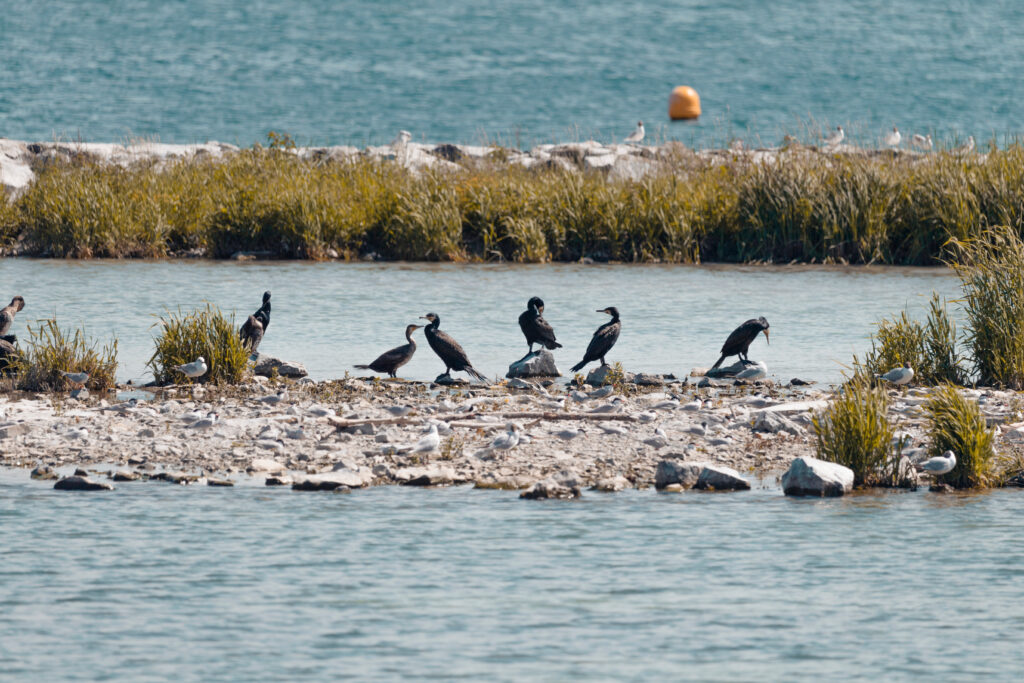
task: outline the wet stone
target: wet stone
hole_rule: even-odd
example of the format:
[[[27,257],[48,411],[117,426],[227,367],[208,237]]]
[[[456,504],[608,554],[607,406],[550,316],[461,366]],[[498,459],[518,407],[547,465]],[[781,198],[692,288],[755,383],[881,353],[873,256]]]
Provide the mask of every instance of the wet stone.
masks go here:
[[[113,490],[113,485],[102,482],[98,482],[82,476],[70,476],[62,479],[56,482],[54,486],[55,490],[86,491]]]
[[[30,476],[32,479],[43,480],[58,479],[59,475],[54,471],[52,467],[46,466],[39,466],[31,471]]]

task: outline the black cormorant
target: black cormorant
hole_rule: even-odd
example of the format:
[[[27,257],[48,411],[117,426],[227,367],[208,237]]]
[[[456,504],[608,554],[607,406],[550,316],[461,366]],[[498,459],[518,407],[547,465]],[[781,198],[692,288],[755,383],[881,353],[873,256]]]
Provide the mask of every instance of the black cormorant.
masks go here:
[[[271,309],[271,291],[266,291],[263,295],[262,304],[253,315],[248,318],[239,331],[239,336],[242,341],[243,345],[250,349],[251,353],[255,353],[258,346],[269,325]],[[252,322],[254,320],[259,323],[260,327],[258,333]]]
[[[721,356],[711,369],[717,369],[728,356],[737,355],[745,366],[754,363],[747,358],[748,348],[757,335],[763,332],[767,341],[769,337],[769,323],[763,316],[755,319],[749,319],[733,331],[726,340],[721,350]]]
[[[583,360],[570,369],[574,372],[581,370],[587,363],[600,359],[602,366],[606,365],[605,356],[615,344],[619,336],[621,328],[619,313],[614,306],[596,311],[612,315],[612,320],[602,325],[596,330],[586,351]]]
[[[395,378],[398,369],[412,359],[416,349],[416,345],[411,336],[414,331],[423,327],[419,325],[409,324],[406,329],[405,335],[408,343],[385,352],[368,365],[354,365],[356,369],[367,369],[382,373],[387,373],[390,377]]]
[[[563,347],[556,340],[552,326],[543,318],[544,302],[538,297],[532,297],[528,302],[527,309],[519,317],[519,324],[526,339],[529,348],[528,353],[524,358],[528,357],[533,352],[532,348],[534,343],[539,343],[544,348],[551,350]]]
[[[440,319],[435,313],[429,313],[421,317],[431,322],[425,328],[425,335],[430,346],[446,365],[446,370],[444,374],[449,374],[452,369],[466,372],[479,381],[487,382],[486,377],[473,368],[464,350],[452,337],[439,329]]]
[[[20,296],[15,296],[9,305],[0,310],[0,336],[6,335],[13,323],[15,314],[24,308],[24,299]]]

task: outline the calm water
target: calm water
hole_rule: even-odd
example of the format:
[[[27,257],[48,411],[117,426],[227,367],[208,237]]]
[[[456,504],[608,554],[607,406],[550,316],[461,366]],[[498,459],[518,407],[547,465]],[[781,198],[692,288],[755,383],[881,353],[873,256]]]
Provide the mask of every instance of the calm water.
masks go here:
[[[541,266],[305,263],[301,262],[234,263],[187,261],[131,262],[0,259],[1,297],[23,294],[27,303],[13,330],[25,339],[25,324],[55,314],[63,326],[83,326],[97,339],[119,338],[120,378],[142,380],[153,348],[153,325],[164,310],[191,310],[209,300],[242,319],[258,307],[264,289],[273,291],[273,318],[261,351],[305,363],[314,379],[341,377],[353,364],[371,362],[379,353],[404,342],[404,327],[428,312],[439,313],[444,328],[463,345],[475,367],[489,376],[504,375],[509,364],[527,352],[517,319],[530,295],[540,295],[547,305],[545,314],[564,347],[555,353],[563,374],[581,358],[595,328],[609,318],[595,310],[616,305],[622,315],[623,333],[608,359],[632,371],[688,373],[692,367],[712,365],[727,334],[745,319],[763,314],[771,322],[771,344],[765,345],[763,335],[751,348],[751,358],[764,360],[772,373],[785,382],[795,376],[827,382],[837,380],[855,352],[863,356],[876,321],[905,309],[915,316],[923,315],[933,289],[949,299],[958,295],[957,280],[945,269],[628,266],[545,265]],[[419,350],[402,374],[409,379],[432,379],[445,370],[418,331]]]
[[[387,142],[403,127],[419,139],[474,142],[487,137],[518,145],[591,136],[621,139],[643,118],[651,134],[698,144],[721,144],[734,135],[776,144],[784,133],[801,133],[803,121],[830,126],[841,123],[866,140],[875,140],[896,121],[904,131],[985,138],[1023,130],[1024,4],[1010,0],[938,3],[923,0],[720,2],[654,0],[580,3],[561,0],[485,3],[457,0],[347,2],[275,0],[122,0],[116,1],[5,2],[0,17],[0,136],[47,140],[55,134],[100,141],[147,135],[172,143],[215,139],[249,145],[274,128],[313,144]],[[667,93],[681,83],[699,90],[706,115],[697,124],[667,124]]]
[[[388,488],[345,494],[301,494],[254,485],[226,489],[124,483],[112,494],[57,493],[22,470],[0,474],[0,678],[14,680],[308,680],[424,678],[510,680],[629,679],[782,680],[1018,679],[1020,634],[1024,624],[1024,543],[1019,532],[1024,495],[1010,490],[970,497],[918,493],[862,496],[832,501],[785,499],[775,487],[734,494],[656,495],[653,491],[587,495],[579,502],[526,503],[511,493],[460,488],[424,491]]]

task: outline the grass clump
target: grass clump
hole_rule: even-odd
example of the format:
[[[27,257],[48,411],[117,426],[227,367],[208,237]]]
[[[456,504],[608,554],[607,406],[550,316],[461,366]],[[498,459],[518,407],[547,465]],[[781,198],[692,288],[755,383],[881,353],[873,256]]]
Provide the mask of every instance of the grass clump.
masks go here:
[[[915,371],[914,382],[922,384],[931,385],[943,382],[963,384],[968,380],[963,361],[957,349],[957,333],[955,324],[949,315],[946,303],[933,293],[926,320],[922,323],[911,319],[904,310],[898,318],[881,320],[872,339],[872,347],[865,360],[866,369],[874,374],[883,374],[908,362]]]
[[[953,241],[955,252],[951,265],[961,279],[964,296],[964,308],[969,324],[967,338],[980,383],[1007,387],[1018,390],[1024,389],[1024,244],[1015,228],[1003,226],[989,229],[976,239]]]
[[[54,391],[72,388],[71,383],[64,377],[63,372],[74,373],[86,372],[90,375],[85,387],[95,391],[105,391],[115,386],[117,365],[117,339],[101,347],[80,329],[70,330],[61,329],[55,318],[40,321],[38,327],[27,326],[29,338],[27,347],[14,364],[17,388],[26,391]]]
[[[967,399],[954,386],[944,385],[936,388],[926,405],[926,410],[930,423],[930,456],[939,456],[949,449],[956,454],[956,465],[952,471],[940,477],[939,481],[957,488],[974,488],[988,486],[992,480],[996,458],[994,447],[994,434],[989,428],[976,402]]]
[[[169,313],[158,322],[159,332],[155,340],[156,350],[147,364],[153,372],[156,381],[161,384],[189,381],[183,374],[173,369],[173,366],[191,363],[200,356],[204,358],[209,369],[207,373],[196,380],[203,383],[232,384],[240,382],[245,376],[249,354],[240,341],[233,317],[227,318],[214,306],[208,303],[204,309],[187,313]]]
[[[884,389],[874,386],[867,374],[860,370],[840,390],[828,407],[812,417],[816,435],[817,458],[846,466],[854,472],[856,486],[889,484],[894,480],[893,431],[886,415],[890,400]]]

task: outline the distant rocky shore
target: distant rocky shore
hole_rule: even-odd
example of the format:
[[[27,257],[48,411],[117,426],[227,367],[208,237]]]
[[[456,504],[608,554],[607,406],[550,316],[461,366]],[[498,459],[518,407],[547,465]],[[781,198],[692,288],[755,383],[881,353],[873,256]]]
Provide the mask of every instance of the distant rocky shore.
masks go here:
[[[288,147],[283,150],[305,160],[314,161],[330,160],[336,162],[364,158],[392,161],[412,170],[455,168],[460,162],[477,160],[527,168],[543,165],[572,171],[593,170],[605,172],[614,178],[637,179],[656,172],[666,163],[676,163],[686,155],[710,163],[741,159],[757,162],[772,162],[784,153],[921,158],[923,153],[911,150],[876,150],[847,145],[825,148],[793,142],[785,146],[750,149],[737,145],[728,149],[692,150],[678,141],[657,145],[606,144],[592,141],[540,144],[528,150],[520,150],[497,145],[431,144],[417,142],[360,148],[352,146]],[[157,163],[180,160],[223,160],[241,151],[238,146],[226,143],[176,144],[142,141],[125,144],[75,141],[29,142],[0,138],[0,186],[6,190],[9,198],[15,198],[32,183],[40,166],[55,161],[91,161],[126,167],[139,163]]]
[[[470,484],[483,488],[523,490],[523,497],[575,497],[585,490],[610,491],[655,486],[666,491],[690,488],[745,489],[762,478],[779,476],[799,458],[789,474],[792,490],[830,496],[848,491],[853,479],[831,478],[834,467],[814,460],[813,413],[827,406],[831,393],[816,387],[703,379],[695,385],[690,379],[645,377],[647,387],[628,382],[617,389],[514,379],[500,385],[442,386],[433,383],[347,379],[328,382],[273,380],[257,376],[247,384],[224,389],[182,386],[160,389],[152,401],[113,402],[102,396],[76,400],[58,395],[0,396],[0,466],[32,468],[34,478],[69,479],[60,488],[106,488],[120,481],[144,480],[229,486],[247,476],[300,490],[345,490],[385,484],[431,486]],[[922,454],[926,428],[922,408],[929,390],[913,389],[894,399],[891,410],[909,457]],[[1016,423],[1016,394],[997,390],[965,390],[978,400],[989,422],[1003,426],[1001,439],[1024,441],[1024,426]]]

